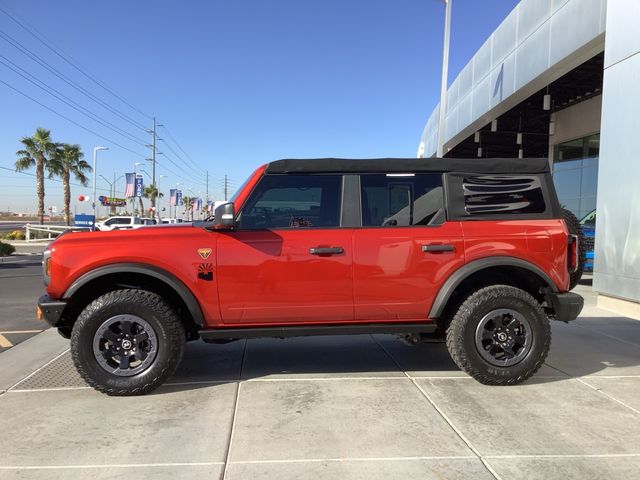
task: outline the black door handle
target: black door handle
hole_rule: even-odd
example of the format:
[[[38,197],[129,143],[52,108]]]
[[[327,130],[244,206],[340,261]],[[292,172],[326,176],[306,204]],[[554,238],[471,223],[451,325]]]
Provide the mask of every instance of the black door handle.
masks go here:
[[[313,247],[309,249],[309,253],[313,255],[325,255],[340,254],[344,253],[344,249],[341,247]]]
[[[425,252],[451,252],[455,251],[455,246],[449,244],[445,245],[441,244],[433,244],[431,245],[423,245],[422,247],[422,251]]]

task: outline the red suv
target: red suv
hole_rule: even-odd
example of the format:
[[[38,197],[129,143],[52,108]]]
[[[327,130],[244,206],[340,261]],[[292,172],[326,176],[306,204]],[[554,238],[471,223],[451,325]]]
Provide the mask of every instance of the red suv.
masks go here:
[[[213,343],[245,338],[340,334],[394,333],[416,343],[428,337],[443,336],[455,363],[482,384],[516,384],[536,373],[550,348],[549,319],[574,320],[582,309],[583,299],[570,291],[570,275],[579,265],[577,237],[569,234],[554,189],[547,160],[365,159],[278,160],[257,169],[230,202],[218,207],[212,222],[148,227],[127,231],[67,233],[53,243],[42,259],[47,294],[39,299],[39,314],[71,341],[71,352],[78,371],[92,387],[111,395],[143,394],[157,387],[174,372],[183,354],[185,341],[199,339]]]

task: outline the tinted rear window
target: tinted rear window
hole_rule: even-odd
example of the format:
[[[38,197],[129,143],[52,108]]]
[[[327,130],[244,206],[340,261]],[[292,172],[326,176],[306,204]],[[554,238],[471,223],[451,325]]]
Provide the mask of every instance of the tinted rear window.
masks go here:
[[[494,215],[507,214],[542,213],[546,211],[546,206],[539,176],[513,175],[478,175],[476,176],[465,176],[463,180],[464,201],[466,214],[472,215]]]

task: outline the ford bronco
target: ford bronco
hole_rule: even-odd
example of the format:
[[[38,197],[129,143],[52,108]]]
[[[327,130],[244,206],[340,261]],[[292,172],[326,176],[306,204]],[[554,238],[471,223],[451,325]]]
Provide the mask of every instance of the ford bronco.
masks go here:
[[[98,391],[113,395],[145,394],[162,384],[177,369],[187,341],[199,339],[212,343],[259,337],[384,333],[397,334],[414,343],[440,334],[456,364],[476,380],[495,386],[521,383],[539,369],[548,354],[551,337],[549,320],[575,320],[584,305],[581,297],[569,291],[580,260],[578,237],[569,233],[555,192],[547,159],[364,159],[277,160],[257,169],[229,202],[216,207],[214,221],[120,231],[68,233],[58,238],[43,255],[43,271],[47,294],[39,299],[38,314],[71,341],[72,358],[81,376]]]

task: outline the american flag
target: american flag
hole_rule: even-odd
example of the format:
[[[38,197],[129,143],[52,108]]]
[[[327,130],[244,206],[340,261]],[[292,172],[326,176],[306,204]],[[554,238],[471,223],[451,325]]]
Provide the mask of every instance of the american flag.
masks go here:
[[[176,206],[176,199],[177,189],[170,189],[170,206]]]
[[[125,197],[129,198],[134,196],[135,190],[135,173],[126,173],[125,176],[126,176],[126,180]]]

